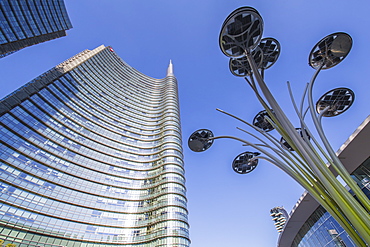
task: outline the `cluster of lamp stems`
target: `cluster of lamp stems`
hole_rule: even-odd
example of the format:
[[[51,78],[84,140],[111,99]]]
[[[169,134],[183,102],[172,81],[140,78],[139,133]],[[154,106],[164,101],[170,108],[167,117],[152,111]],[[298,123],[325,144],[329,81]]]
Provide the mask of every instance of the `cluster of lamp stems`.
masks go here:
[[[306,86],[299,108],[298,107],[293,97],[289,82],[288,87],[293,106],[301,123],[302,136],[297,131],[285,114],[266,85],[262,75],[263,71],[259,70],[250,51],[246,50],[245,54],[253,72],[249,79],[245,78],[269,116],[265,118],[278,132],[287,142],[295,152],[291,152],[282,148],[278,140],[270,134],[235,116],[219,109],[217,110],[237,119],[251,127],[263,135],[270,143],[249,132],[238,128],[261,142],[257,144],[232,136],[219,136],[208,139],[232,138],[254,148],[266,156],[262,156],[254,157],[250,162],[257,158],[266,160],[274,164],[285,172],[309,192],[340,224],[351,237],[357,246],[368,246],[370,243],[370,201],[351,177],[341,162],[328,141],[323,130],[321,120],[324,114],[329,110],[330,105],[318,114],[316,113],[312,98],[312,91],[315,80],[325,63],[325,57],[322,62],[321,67],[317,68],[311,80]],[[312,120],[320,139],[326,150],[324,150],[309,129],[305,122],[305,117],[308,110],[309,109]],[[356,196],[358,201],[353,197],[330,170],[329,165],[339,175]],[[308,102],[308,109],[303,111],[306,94]],[[312,138],[312,142],[308,139]]]

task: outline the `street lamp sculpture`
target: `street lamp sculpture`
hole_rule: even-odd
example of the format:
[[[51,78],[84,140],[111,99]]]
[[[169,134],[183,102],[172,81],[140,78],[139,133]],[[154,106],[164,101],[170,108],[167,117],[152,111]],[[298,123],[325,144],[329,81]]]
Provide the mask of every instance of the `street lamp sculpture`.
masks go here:
[[[349,88],[337,88],[325,93],[314,105],[312,97],[312,91],[315,80],[321,70],[329,69],[339,64],[348,54],[352,45],[352,39],[348,34],[340,32],[329,35],[318,42],[309,54],[309,65],[316,70],[311,80],[307,85],[299,106],[294,99],[288,81],[288,88],[293,105],[300,123],[300,128],[295,128],[289,120],[275,99],[264,81],[264,71],[275,63],[280,53],[280,46],[278,41],[272,38],[262,38],[263,28],[263,21],[261,16],[253,7],[242,7],[232,12],[223,23],[219,38],[220,49],[226,56],[230,57],[229,66],[231,73],[236,76],[244,77],[264,109],[254,119],[252,124],[222,110],[217,110],[242,122],[256,131],[259,136],[243,129],[237,128],[259,141],[256,143],[232,136],[214,136],[210,130],[203,129],[194,132],[190,137],[188,143],[190,149],[196,152],[203,152],[212,146],[214,140],[225,138],[237,140],[258,151],[245,152],[237,156],[232,163],[233,170],[240,174],[245,174],[254,170],[258,164],[259,159],[267,160],[284,171],[308,191],[342,226],[358,246],[370,246],[370,202],[351,177],[339,159],[325,136],[322,126],[322,118],[340,115],[350,107],[354,100],[354,94]],[[308,112],[312,120],[318,137],[314,136],[306,123]],[[337,175],[341,177],[356,196],[357,201],[337,179]],[[274,129],[281,135],[281,140],[277,139],[268,132]],[[329,169],[328,163],[333,170]]]

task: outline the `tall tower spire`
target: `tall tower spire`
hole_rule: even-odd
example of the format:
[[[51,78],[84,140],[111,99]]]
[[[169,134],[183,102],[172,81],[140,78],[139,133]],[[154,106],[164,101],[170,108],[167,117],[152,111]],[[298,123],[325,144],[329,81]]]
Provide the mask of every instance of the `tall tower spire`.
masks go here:
[[[173,70],[173,66],[172,61],[171,59],[168,67],[167,70],[167,76],[174,76]]]

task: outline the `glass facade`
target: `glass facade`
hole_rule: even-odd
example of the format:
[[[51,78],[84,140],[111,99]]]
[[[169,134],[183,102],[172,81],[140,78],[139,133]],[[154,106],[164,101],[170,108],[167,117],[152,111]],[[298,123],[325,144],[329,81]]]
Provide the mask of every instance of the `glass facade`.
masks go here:
[[[292,247],[319,247],[323,246],[328,247],[357,247],[353,242],[349,236],[333,217],[320,205],[315,211],[309,218],[302,227],[295,238],[293,242]],[[352,176],[367,196],[370,198],[370,157],[365,162],[352,173]]]
[[[71,29],[72,26],[66,11],[65,5],[63,0],[0,0],[0,58],[10,54],[25,47],[61,37],[66,36],[65,30]]]
[[[0,188],[2,192],[0,199],[0,238],[4,243],[19,246],[130,246],[151,247],[157,246],[184,247],[190,244],[188,230],[184,174],[176,78],[170,72],[165,79],[154,79],[140,73],[122,61],[110,47],[101,46],[92,51],[86,50],[52,69],[0,101]]]

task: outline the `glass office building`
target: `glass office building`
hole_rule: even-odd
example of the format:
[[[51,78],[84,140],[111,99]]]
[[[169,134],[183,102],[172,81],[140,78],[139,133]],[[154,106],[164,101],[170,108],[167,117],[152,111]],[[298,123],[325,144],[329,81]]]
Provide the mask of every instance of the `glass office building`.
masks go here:
[[[14,244],[18,246],[125,246],[152,247],[156,246],[181,247],[189,246],[189,240],[185,191],[177,86],[171,62],[165,79],[154,79],[139,72],[122,61],[111,47],[101,46],[93,50],[86,50],[59,65],[35,79],[0,101],[0,187],[1,191],[0,206],[0,239],[3,244]]]
[[[23,48],[61,37],[66,36],[66,30],[73,28],[72,27],[63,0],[0,0],[0,58],[8,55]]]

